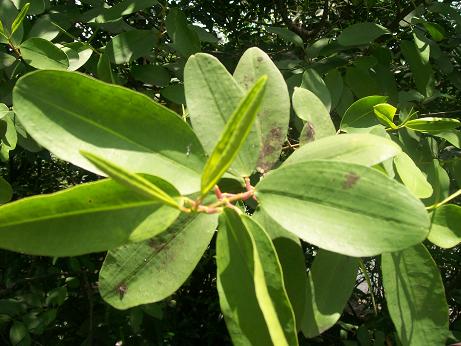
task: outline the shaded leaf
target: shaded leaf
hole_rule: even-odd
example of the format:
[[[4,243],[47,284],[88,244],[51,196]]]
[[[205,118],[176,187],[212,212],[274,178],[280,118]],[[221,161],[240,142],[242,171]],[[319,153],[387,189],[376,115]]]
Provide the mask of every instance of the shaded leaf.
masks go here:
[[[432,223],[430,232],[427,239],[434,244],[442,248],[451,248],[457,245],[461,242],[461,207],[456,205],[444,205],[434,210],[432,217]]]
[[[375,40],[380,37],[390,32],[382,26],[375,23],[363,22],[365,23],[357,23],[352,25],[348,27],[342,31],[338,38],[338,43],[343,46],[349,46],[368,45]]]
[[[329,90],[325,83],[321,77],[318,72],[313,69],[306,69],[302,77],[302,81],[301,88],[309,90],[315,94],[323,103],[328,112],[331,108],[331,98]]]
[[[289,43],[293,43],[296,46],[302,48],[304,47],[303,39],[297,34],[293,32],[286,28],[280,27],[267,27],[266,30],[271,33],[278,35],[280,38]]]
[[[24,61],[29,65],[38,69],[59,70],[66,70],[69,66],[68,58],[63,51],[50,42],[41,38],[36,37],[32,38],[29,38],[20,45],[21,54]]]
[[[2,177],[0,177],[0,204],[4,204],[10,201],[12,197],[13,193],[13,190],[10,184]]]
[[[407,154],[403,152],[394,157],[394,162],[395,166],[400,178],[406,187],[418,198],[429,198],[433,193],[432,186],[428,182],[426,177]]]
[[[128,63],[140,57],[147,55],[152,52],[157,45],[159,36],[158,30],[132,30],[130,31],[124,32],[112,38],[110,42],[107,45],[105,51],[111,62],[117,64],[123,64]]]

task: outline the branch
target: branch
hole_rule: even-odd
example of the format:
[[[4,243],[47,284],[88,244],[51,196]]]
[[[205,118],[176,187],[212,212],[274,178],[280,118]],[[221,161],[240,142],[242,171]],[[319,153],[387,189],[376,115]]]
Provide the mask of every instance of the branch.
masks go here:
[[[301,24],[297,24],[292,21],[289,17],[287,8],[282,0],[275,0],[276,7],[277,7],[283,21],[288,28],[289,29],[297,34],[305,41],[309,39],[314,33],[314,31],[304,28]]]
[[[391,30],[392,31],[397,29],[399,25],[400,21],[401,21],[409,14],[414,10],[420,5],[425,3],[425,0],[414,0],[416,1],[412,1],[412,3],[399,12],[392,22],[388,23],[387,28]]]

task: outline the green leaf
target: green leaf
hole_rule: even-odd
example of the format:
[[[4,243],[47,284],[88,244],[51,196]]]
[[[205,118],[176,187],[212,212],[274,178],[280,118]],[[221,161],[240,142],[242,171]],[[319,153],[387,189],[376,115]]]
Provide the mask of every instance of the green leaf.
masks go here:
[[[218,234],[216,255],[218,275],[217,282],[221,308],[234,345],[298,345],[294,316],[284,285],[281,268],[273,245],[269,237],[263,229],[249,217],[245,215],[240,216],[230,209],[226,209],[221,219]]]
[[[156,0],[125,0],[120,2],[109,8],[103,10],[101,15],[100,15],[93,19],[97,23],[101,23],[112,22],[117,20],[124,16],[128,15],[153,6],[159,2]]]
[[[1,52],[0,53],[0,70],[9,67],[14,64],[17,60],[16,57],[12,56],[12,55]]]
[[[0,119],[4,119],[10,112],[10,111],[9,107],[2,103],[0,103]]]
[[[147,65],[143,65],[139,66],[132,66],[131,73],[134,78],[144,83],[154,85],[160,87],[164,87],[168,85],[170,81],[171,77],[167,69],[161,66]]]
[[[287,87],[283,76],[267,54],[258,48],[254,47],[247,49],[240,59],[238,64],[234,72],[234,77],[237,82],[244,90],[248,91],[256,80],[264,75],[268,76],[264,94],[261,104],[260,111],[255,121],[256,127],[260,129],[259,134],[260,150],[257,164],[257,170],[262,173],[270,170],[275,163],[279,160],[281,150],[286,138],[290,115],[290,100]]]
[[[124,32],[112,38],[110,42],[107,45],[105,51],[112,63],[119,64],[125,64],[144,56],[149,55],[158,44],[159,34],[157,30],[132,30],[130,31]]]
[[[1,141],[2,143],[2,147],[8,147],[6,148],[9,152],[10,151],[16,148],[18,138],[16,129],[15,124],[13,120],[12,112],[10,112],[4,119],[3,117],[3,121],[5,121],[7,125],[6,132],[3,137]]]
[[[295,88],[292,98],[293,106],[295,112],[298,117],[306,121],[305,125],[308,129],[308,131],[303,131],[304,136],[301,135],[301,139],[304,139],[304,142],[309,142],[320,139],[324,137],[331,136],[336,134],[336,130],[329,113],[324,104],[314,93],[306,89],[300,88]]]
[[[251,128],[259,110],[262,100],[267,80],[267,76],[262,76],[256,82],[246,95],[229,119],[214,150],[210,155],[205,165],[202,176],[201,187],[201,195],[205,196],[214,186],[231,165],[250,132]]]
[[[23,322],[16,321],[11,325],[9,333],[9,338],[12,346],[27,346],[31,345],[31,337],[28,330],[26,326]]]
[[[406,127],[412,130],[424,133],[438,133],[451,130],[460,127],[461,123],[458,119],[449,118],[424,117],[426,118],[422,118],[411,120],[405,123],[405,127]]]
[[[392,141],[385,138],[370,134],[358,134],[345,134],[327,137],[303,146],[294,152],[282,165],[286,165],[314,160],[330,160],[354,163],[370,167],[376,165],[393,157],[401,152],[400,147]]]
[[[350,127],[355,128],[362,128],[369,127],[375,125],[379,123],[374,115],[374,106],[386,102],[387,97],[383,96],[367,96],[356,101],[347,109],[341,121],[340,127],[342,130],[346,130]]]
[[[323,103],[328,112],[330,111],[331,107],[331,98],[329,90],[325,83],[321,77],[316,70],[310,68],[305,70],[302,77],[302,81],[301,88],[309,90],[315,94]]]
[[[331,104],[331,109],[335,109],[339,102],[343,91],[344,85],[344,83],[340,72],[336,69],[335,69],[331,71],[326,75],[324,80],[327,87],[329,91],[331,98],[332,106]]]
[[[114,180],[135,192],[147,197],[160,201],[174,208],[180,209],[178,202],[167,193],[157,186],[138,174],[130,172],[111,162],[97,155],[84,151],[80,151],[82,155],[95,165],[95,166]],[[175,190],[176,195],[180,194]]]
[[[36,38],[29,38],[19,46],[23,60],[29,65],[37,69],[60,70],[67,70],[69,63],[67,55],[52,43],[42,38],[34,37]]]
[[[358,259],[322,250],[320,250],[314,260],[308,275],[307,297],[306,301],[307,305],[302,323],[302,329],[303,333],[308,339],[319,335],[334,325],[339,319],[351,295],[356,282],[358,266]]]
[[[398,173],[400,178],[406,187],[412,192],[415,197],[423,199],[428,198],[433,194],[433,190],[431,185],[428,182],[426,177],[407,154],[402,152],[394,157],[394,164]]]
[[[394,117],[397,110],[396,108],[391,105],[387,103],[382,103],[374,106],[373,108],[375,116],[385,125],[390,127],[391,128],[396,129],[397,127],[393,122]]]
[[[113,74],[110,60],[106,52],[103,52],[99,57],[99,59],[97,65],[97,77],[101,80],[108,83],[115,84],[116,84],[116,81]]]
[[[66,50],[71,49],[77,54],[77,59],[72,61],[69,60],[69,66],[68,70],[71,71],[75,71],[77,70],[86,64],[92,55],[93,52],[92,47],[84,43],[78,42],[73,42],[71,43],[67,43],[64,47],[63,49],[66,53]]]
[[[451,131],[446,131],[437,133],[433,133],[431,134],[435,136],[444,139],[454,146],[459,149],[461,148],[461,131],[457,130],[449,130]]]
[[[196,25],[188,24],[188,28],[195,32],[201,42],[205,42],[210,43],[214,45],[218,44],[219,40],[214,33],[211,33],[204,28]]]
[[[267,31],[274,34],[278,35],[280,38],[289,43],[293,43],[296,47],[304,48],[304,43],[302,38],[297,34],[293,32],[286,28],[280,27],[267,27],[266,30]]]
[[[445,291],[440,274],[436,264],[427,250],[422,243],[402,251],[389,254],[382,254],[382,268],[384,291],[388,309],[398,336],[402,345],[444,345],[448,335],[448,317],[449,313],[445,295]]]
[[[170,101],[179,105],[184,104],[182,105],[186,104],[184,88],[184,85],[180,84],[171,84],[164,88],[160,91],[161,96]]]
[[[384,252],[400,250],[415,244],[426,238],[430,224],[424,205],[400,184],[374,169],[355,164],[332,161],[308,161],[284,166],[268,174],[256,187],[256,195],[261,207],[265,211],[284,228],[310,243],[327,250],[355,257],[373,256]]]
[[[439,24],[434,22],[430,22],[424,21],[422,23],[425,28],[429,33],[434,41],[438,42],[443,40],[446,36],[446,34],[445,29]]]
[[[0,0],[0,18],[3,27],[4,35],[0,35],[0,43],[10,44],[9,43],[10,40],[17,48],[22,41],[24,30],[21,24],[13,35],[9,32],[15,19],[16,19],[19,13],[13,1],[9,0]]]
[[[18,80],[13,91],[14,110],[21,123],[29,134],[41,145],[62,159],[93,172],[101,172],[80,155],[79,150],[84,150],[109,159],[121,167],[139,173],[145,173],[163,178],[171,182],[183,195],[199,191],[200,177],[205,159],[203,150],[197,138],[188,125],[175,113],[155,102],[145,95],[118,86],[114,86],[74,72],[46,71],[38,71],[27,75]]]
[[[244,92],[222,64],[214,57],[207,54],[200,53],[190,57],[186,64],[184,72],[185,94],[192,126],[207,153],[211,154],[219,140],[228,120],[244,96]],[[256,165],[259,149],[259,138],[255,125],[246,142],[240,150],[236,159],[232,166],[233,170],[241,176],[250,176]]]
[[[188,278],[206,250],[215,231],[217,220],[216,215],[196,214],[182,214],[171,227],[164,232],[150,239],[140,242],[127,244],[108,252],[99,275],[99,290],[102,297],[106,302],[118,309],[126,309],[138,305],[161,301],[174,293]]]
[[[134,193],[129,189],[111,180],[105,180],[98,182],[85,184],[53,194],[37,196],[23,199],[0,207],[0,248],[28,254],[63,257],[107,250],[119,246],[128,241],[131,236],[148,238],[163,231],[177,218],[179,211],[162,203]],[[146,176],[149,181],[159,186],[173,196],[175,192],[173,187],[160,179]]]
[[[376,77],[372,76],[368,68],[365,69],[354,66],[351,66],[346,69],[345,81],[357,98],[362,98],[367,96],[376,94],[379,92]]]
[[[340,45],[348,47],[351,46],[368,45],[378,38],[386,34],[390,34],[388,30],[382,26],[375,23],[365,22],[363,23],[357,23],[352,25],[348,27],[342,31],[338,38],[338,42]]]
[[[442,248],[451,248],[457,245],[461,242],[461,207],[456,205],[448,204],[450,205],[444,205],[438,208],[433,212],[431,229],[427,239],[432,242],[432,243]]]
[[[30,6],[30,3],[26,3],[22,8],[18,15],[17,16],[14,20],[11,27],[11,31],[10,35],[13,35],[22,23],[27,14],[28,11]]]
[[[52,21],[49,15],[42,15],[35,21],[32,27],[27,35],[27,38],[38,37],[46,40],[51,41],[59,35],[60,30]]]
[[[305,311],[305,307],[307,284],[306,270],[304,254],[299,238],[292,233],[285,230],[279,225],[262,210],[258,209],[253,215],[252,218],[259,223],[269,236],[273,243],[282,269],[283,279],[290,302],[294,312],[297,326],[297,330],[300,330],[303,316]]]
[[[13,190],[10,184],[2,177],[0,177],[0,204],[4,204],[10,201],[12,197],[13,193]]]
[[[201,49],[200,44],[200,40],[198,34],[194,30],[189,27],[185,14],[181,11],[173,7],[168,14],[165,22],[167,30],[168,35],[171,39],[173,41],[172,45],[177,52],[186,58],[195,53],[200,52]]]

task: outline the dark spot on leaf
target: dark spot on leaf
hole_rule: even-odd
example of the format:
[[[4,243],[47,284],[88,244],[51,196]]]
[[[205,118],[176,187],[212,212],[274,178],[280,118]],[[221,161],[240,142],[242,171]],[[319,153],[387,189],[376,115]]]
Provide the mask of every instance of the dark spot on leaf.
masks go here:
[[[155,238],[151,238],[148,243],[151,248],[155,251],[158,251],[163,248],[164,244],[164,243]]]
[[[315,130],[313,126],[310,122],[307,122],[306,125],[304,134],[305,136],[306,142],[311,142],[315,140]]]
[[[263,60],[263,57],[259,56],[258,58],[257,56],[257,61],[260,62],[264,61]]]
[[[346,178],[342,185],[343,189],[348,189],[353,187],[357,182],[360,178],[357,174],[353,172],[349,172],[346,176]]]
[[[92,200],[90,199],[89,198],[88,203],[92,203]]]
[[[128,289],[127,285],[124,283],[120,283],[117,287],[117,293],[119,294],[120,300],[122,300]]]

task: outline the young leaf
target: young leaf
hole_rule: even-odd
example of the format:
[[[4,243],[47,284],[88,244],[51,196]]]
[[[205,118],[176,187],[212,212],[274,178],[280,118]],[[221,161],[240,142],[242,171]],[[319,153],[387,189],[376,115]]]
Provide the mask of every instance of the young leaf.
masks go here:
[[[58,257],[79,255],[89,253],[103,251],[119,246],[128,241],[130,237],[134,235],[139,239],[148,238],[163,231],[178,217],[179,211],[155,200],[131,192],[131,190],[111,180],[105,180],[97,182],[79,185],[73,188],[49,195],[42,195],[23,199],[0,207],[0,248],[33,255],[54,256]],[[157,178],[151,177],[146,177],[150,182],[159,186],[170,194],[174,195],[175,191],[169,184]]]
[[[330,160],[354,163],[366,166],[373,166],[393,157],[401,152],[401,148],[394,142],[385,138],[370,134],[362,133],[356,134],[345,134],[334,136],[330,136],[311,143],[306,144],[297,150],[284,161],[283,165],[297,163],[314,160]]]
[[[399,183],[389,178],[376,170],[360,165],[334,161],[308,161],[286,165],[267,175],[256,187],[256,195],[262,209],[266,212],[284,228],[310,243],[327,250],[355,257],[371,256],[390,251],[396,251],[418,243],[426,238],[430,224],[424,205]]]
[[[30,3],[26,3],[22,8],[18,15],[17,16],[14,20],[11,27],[11,31],[10,36],[12,36],[16,31],[22,23],[27,14],[28,11],[30,6]]]
[[[394,157],[394,162],[395,166],[400,178],[404,184],[416,197],[421,199],[428,198],[433,194],[433,190],[431,185],[428,182],[426,177],[407,154],[403,152]]]
[[[144,173],[160,177],[169,181],[184,195],[200,191],[200,176],[206,158],[199,141],[189,126],[175,113],[159,104],[154,102],[147,96],[122,87],[108,84],[75,72],[47,71],[39,71],[27,75],[18,80],[13,91],[14,110],[25,129],[37,142],[60,158],[93,172],[100,173],[95,167],[80,154],[78,150],[84,150],[109,159],[121,167],[139,173]]]
[[[259,109],[262,99],[267,78],[266,76],[262,76],[258,80],[248,92],[228,121],[215,148],[208,159],[203,170],[201,186],[201,195],[204,196],[212,189],[221,177],[228,169],[237,155],[240,148],[245,141],[250,131]]]
[[[405,127],[406,127],[412,130],[424,133],[438,133],[451,130],[460,127],[461,123],[458,119],[449,118],[424,117],[426,118],[422,118],[411,120],[405,123]]]
[[[402,251],[383,254],[381,263],[385,296],[389,313],[396,329],[397,334],[402,345],[444,345],[448,335],[449,313],[442,280],[437,266],[430,254],[422,243]]]
[[[375,23],[369,23],[366,22],[362,23],[357,23],[352,25],[348,27],[342,31],[338,38],[338,43],[343,46],[349,46],[368,45],[375,40],[381,36],[385,34],[389,34],[389,31],[385,28]]]
[[[394,117],[397,109],[391,105],[387,103],[382,103],[374,106],[373,108],[375,116],[385,125],[390,127],[394,129],[398,127],[393,123],[393,121]]]
[[[132,173],[113,163],[97,155],[84,151],[79,152],[99,169],[117,182],[146,197],[149,197],[155,200],[158,200],[166,204],[175,208],[180,209],[178,202],[160,188],[138,174]],[[176,195],[180,193],[176,193]]]
[[[320,250],[314,260],[308,275],[308,281],[306,305],[302,326],[303,333],[307,338],[311,338],[321,334],[326,330],[332,327],[339,319],[351,295],[356,282],[358,266],[358,259],[322,250]]]
[[[284,285],[281,268],[273,245],[269,237],[263,229],[249,217],[245,215],[240,217],[234,210],[226,209],[221,219],[218,234],[216,256],[218,271],[218,280],[217,284],[221,308],[234,344],[239,345],[298,345],[294,316]]]
[[[161,301],[174,293],[188,278],[206,250],[214,234],[217,223],[217,215],[195,214],[182,214],[166,231],[150,239],[140,242],[127,244],[108,252],[99,275],[99,290],[102,297],[106,302],[118,309],[126,309],[134,306]]]
[[[374,111],[374,106],[378,104],[385,103],[388,97],[382,96],[367,96],[356,101],[347,109],[341,121],[340,128],[346,131],[349,127],[356,128],[362,128],[369,127],[380,123],[377,120],[373,115]]]
[[[69,66],[69,61],[67,55],[60,49],[51,42],[41,38],[36,37],[34,38],[30,38],[20,44],[21,55],[25,63],[37,69],[58,70],[66,70]]]
[[[432,242],[432,243],[442,248],[451,248],[457,245],[461,242],[461,207],[456,205],[448,204],[450,205],[444,205],[438,208],[433,212],[431,229],[427,239]]]

